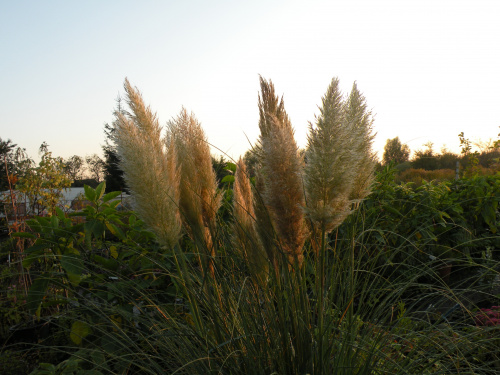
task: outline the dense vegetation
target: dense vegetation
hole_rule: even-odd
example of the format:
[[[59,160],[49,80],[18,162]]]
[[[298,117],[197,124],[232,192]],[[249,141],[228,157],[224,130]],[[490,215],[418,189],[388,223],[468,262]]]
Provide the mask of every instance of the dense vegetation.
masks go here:
[[[406,144],[402,144],[398,137],[392,139],[388,139],[385,146],[381,165],[386,166],[392,163],[396,168],[398,172],[396,178],[396,182],[412,182],[417,185],[421,185],[424,181],[451,181],[460,177],[464,177],[476,175],[493,175],[497,173],[499,168],[500,152],[500,140],[476,143],[476,150],[473,151],[473,146],[471,141],[464,136],[463,132],[458,135],[460,142],[461,154],[456,154],[444,148],[439,152],[435,151],[432,143],[425,144],[425,149],[416,150],[410,159],[410,149]]]
[[[323,99],[322,113],[311,130],[304,163],[293,142],[290,122],[272,84],[262,79],[259,101],[261,138],[252,152],[256,159],[256,178],[248,179],[245,163],[211,160],[199,122],[184,110],[169,123],[167,137],[161,141],[157,118],[143,102],[138,92],[125,82],[130,114],[116,113],[116,149],[128,187],[136,198],[135,211],[122,209],[117,192],[105,193],[105,184],[85,189],[86,208],[70,215],[55,207],[51,216],[28,219],[25,231],[15,233],[2,245],[0,319],[1,334],[0,373],[69,374],[207,374],[211,373],[238,374],[500,374],[499,333],[500,326],[499,233],[500,174],[480,175],[471,168],[456,180],[413,183],[397,182],[398,169],[389,164],[373,175],[374,161],[371,151],[371,118],[355,85],[348,98],[341,97],[334,79]]]

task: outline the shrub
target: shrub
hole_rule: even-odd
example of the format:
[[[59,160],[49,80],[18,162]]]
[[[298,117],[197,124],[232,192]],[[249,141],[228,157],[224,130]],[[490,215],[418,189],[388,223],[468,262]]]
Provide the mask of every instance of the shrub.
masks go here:
[[[412,169],[403,170],[396,178],[396,182],[401,183],[413,183],[417,186],[421,186],[425,181],[436,181],[434,182],[452,181],[455,177],[455,171],[450,169],[425,170],[423,169]]]

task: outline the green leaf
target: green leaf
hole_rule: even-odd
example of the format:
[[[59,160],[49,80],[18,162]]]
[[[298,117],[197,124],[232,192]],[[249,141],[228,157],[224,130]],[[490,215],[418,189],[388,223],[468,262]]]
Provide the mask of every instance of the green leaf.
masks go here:
[[[51,216],[50,221],[51,226],[54,230],[55,229],[59,228],[59,225],[60,221],[58,217],[56,216]]]
[[[72,325],[70,335],[70,339],[77,345],[81,345],[82,341],[82,339],[86,337],[91,333],[91,329],[89,325],[87,323],[80,321],[75,321]]]
[[[384,204],[383,209],[388,212],[399,216],[403,216],[398,210],[389,205],[385,205]]]
[[[135,222],[136,224],[137,219],[135,215],[130,215],[129,218],[129,224],[130,226],[134,226]]]
[[[109,259],[98,255],[94,255],[93,258],[94,261],[102,266],[106,269],[108,270],[115,271],[117,270],[119,265],[117,261],[113,258]]]
[[[225,170],[232,171],[234,173],[236,172],[236,168],[237,168],[236,164],[229,162],[227,162],[226,165]]]
[[[110,254],[112,258],[117,259],[118,257],[118,252],[116,246],[111,246],[110,249]]]
[[[60,220],[64,221],[65,219],[65,215],[63,211],[58,207],[55,208],[56,213]]]
[[[28,311],[32,314],[39,308],[46,293],[50,279],[43,275],[42,275],[33,282],[28,292],[26,306]]]
[[[84,271],[83,261],[77,255],[73,254],[65,255],[60,257],[60,262],[61,266],[66,272],[69,279],[73,286],[77,286],[81,280],[81,276]]]
[[[38,220],[32,219],[30,219],[26,221],[27,225],[31,228],[30,229],[37,233],[42,233],[43,226]]]
[[[125,238],[125,235],[121,229],[115,225],[111,223],[106,223],[106,226],[111,233],[117,237],[122,240]]]
[[[90,234],[93,234],[97,239],[101,238],[104,233],[104,226],[102,222],[97,220],[92,220],[85,223],[84,228],[86,237],[86,239],[88,235],[90,241]]]
[[[33,262],[39,258],[39,255],[37,254],[29,254],[23,259],[22,263],[23,267],[27,269],[31,266]]]
[[[104,194],[105,192],[105,188],[106,184],[105,182],[101,182],[97,187],[95,191],[95,200],[96,202],[100,200]]]
[[[236,178],[232,175],[228,175],[224,177],[221,181],[223,183],[234,183],[235,179]]]
[[[96,191],[89,186],[88,185],[84,185],[84,187],[85,197],[91,202],[95,202],[96,192]]]
[[[494,208],[490,205],[486,206],[484,206],[481,212],[481,214],[486,224],[489,226],[492,233],[495,234],[497,230],[496,221],[496,212]]]
[[[446,218],[451,219],[450,215],[447,213],[443,211],[439,213],[442,214],[440,215]]]
[[[37,374],[55,374],[56,372],[56,368],[53,364],[47,363],[40,363],[40,368],[44,370],[46,370],[49,372],[39,372],[38,370]]]
[[[99,351],[93,350],[90,355],[92,359],[92,360],[96,365],[100,366],[104,365],[106,370],[107,368],[105,357],[103,353]]]
[[[115,214],[116,214],[116,209],[112,207],[109,207],[107,208],[102,211],[101,210],[101,214],[105,216],[109,216]],[[112,203],[114,203],[113,201]]]
[[[121,194],[121,191],[116,191],[108,193],[107,194],[103,196],[102,200],[103,202],[107,202],[115,198]]]

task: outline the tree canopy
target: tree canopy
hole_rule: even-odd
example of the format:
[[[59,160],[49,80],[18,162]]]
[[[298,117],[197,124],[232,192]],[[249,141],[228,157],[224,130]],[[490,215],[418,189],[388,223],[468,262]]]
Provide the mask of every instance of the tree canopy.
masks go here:
[[[400,164],[405,162],[409,160],[410,150],[409,146],[400,142],[399,136],[392,139],[388,139],[384,148],[383,159],[383,164],[386,165],[392,162],[396,164]]]

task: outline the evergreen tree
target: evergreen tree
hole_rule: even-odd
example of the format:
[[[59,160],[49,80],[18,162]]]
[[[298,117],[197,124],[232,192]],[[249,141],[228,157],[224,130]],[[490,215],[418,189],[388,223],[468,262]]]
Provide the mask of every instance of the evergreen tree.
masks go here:
[[[106,183],[106,189],[109,191],[128,191],[123,175],[123,171],[119,167],[119,159],[116,148],[116,145],[113,134],[115,130],[114,125],[110,125],[106,123],[104,126],[104,132],[106,136],[105,145],[103,146],[104,160],[104,179]],[[125,114],[126,113],[122,106],[122,100],[120,96],[116,100],[117,104],[115,113]]]

